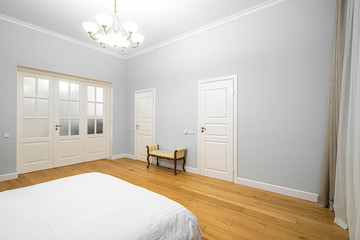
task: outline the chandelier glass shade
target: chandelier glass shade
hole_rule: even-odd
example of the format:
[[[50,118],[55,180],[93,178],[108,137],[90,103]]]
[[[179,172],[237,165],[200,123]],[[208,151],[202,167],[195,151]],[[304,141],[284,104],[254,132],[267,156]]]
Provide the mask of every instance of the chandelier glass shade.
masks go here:
[[[88,21],[83,22],[83,28],[89,35],[92,39],[98,41],[100,45],[104,48],[110,46],[114,47],[119,48],[123,51],[128,47],[137,48],[144,40],[144,36],[137,32],[138,28],[137,24],[133,22],[127,21],[121,26],[117,12],[116,1],[115,2],[114,13],[112,17],[105,14],[99,14],[95,17],[98,24]]]

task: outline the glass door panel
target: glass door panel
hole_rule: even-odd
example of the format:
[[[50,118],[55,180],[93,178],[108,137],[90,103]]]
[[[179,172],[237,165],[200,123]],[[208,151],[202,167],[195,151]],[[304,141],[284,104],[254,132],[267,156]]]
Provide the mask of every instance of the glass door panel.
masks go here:
[[[49,124],[52,119],[50,101],[51,96],[50,89],[50,78],[42,77],[37,74],[27,73],[21,73],[18,81],[21,83],[21,96],[22,100],[19,109],[21,109],[21,129],[19,131],[22,137],[20,148],[22,149],[21,158],[21,162],[18,167],[19,173],[39,170],[52,167],[51,137],[50,126]]]
[[[54,166],[61,166],[83,162],[83,132],[86,132],[81,129],[85,126],[82,115],[83,111],[82,109],[83,103],[81,90],[83,85],[81,82],[71,81],[64,79],[58,79],[55,97],[56,114],[55,119],[56,124],[55,127],[56,134],[55,135],[55,153]]]
[[[102,87],[87,86],[87,116],[88,130],[87,134],[89,135],[96,134],[103,134],[103,123],[104,113],[103,115],[104,88]]]
[[[48,79],[39,79],[35,77],[23,76],[23,103],[22,107],[23,127],[23,137],[26,138],[49,137],[49,120],[50,116],[49,101],[50,94],[49,89],[49,85],[50,83]]]
[[[86,112],[87,120],[86,118],[87,128],[86,137],[87,145],[86,143],[87,148],[86,155],[87,161],[104,158],[106,157],[106,139],[104,135],[105,131],[105,125],[104,116],[106,115],[104,106],[106,97],[105,94],[105,90],[104,86],[94,84],[90,84],[92,85],[87,85],[86,90],[87,99],[86,108],[87,108]]]

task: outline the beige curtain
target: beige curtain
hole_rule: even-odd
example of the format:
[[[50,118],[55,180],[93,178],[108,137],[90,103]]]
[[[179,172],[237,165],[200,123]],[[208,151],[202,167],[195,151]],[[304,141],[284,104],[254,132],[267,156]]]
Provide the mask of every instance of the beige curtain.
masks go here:
[[[344,228],[348,228],[350,240],[360,240],[360,147],[360,59],[360,0],[348,0],[347,22],[346,31],[344,61],[344,67],[342,79],[342,87],[339,122],[338,143],[335,186],[334,206],[335,218],[334,222]]]
[[[329,207],[329,211],[333,211],[334,194],[337,150],[337,145],[339,121],[339,110],[341,91],[342,76],[343,70],[344,51],[345,41],[346,19],[347,4],[348,0],[337,0],[334,37],[333,51],[331,71],[330,88],[328,101],[327,120],[324,148],[321,180],[317,202],[320,206]]]

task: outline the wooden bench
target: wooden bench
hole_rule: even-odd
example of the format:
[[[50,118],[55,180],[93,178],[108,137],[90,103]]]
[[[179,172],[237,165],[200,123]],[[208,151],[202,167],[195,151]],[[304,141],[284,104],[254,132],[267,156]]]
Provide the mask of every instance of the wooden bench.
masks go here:
[[[185,167],[186,160],[185,158],[186,152],[186,148],[184,147],[176,149],[174,152],[159,150],[159,148],[158,144],[151,144],[145,147],[147,147],[147,161],[148,163],[147,168],[149,168],[150,162],[149,160],[150,156],[155,157],[156,157],[157,161],[157,165],[159,165],[158,162],[158,158],[170,160],[173,160],[174,162],[174,175],[177,175],[176,167],[177,163],[177,160],[183,160],[183,171],[186,172],[184,167]]]

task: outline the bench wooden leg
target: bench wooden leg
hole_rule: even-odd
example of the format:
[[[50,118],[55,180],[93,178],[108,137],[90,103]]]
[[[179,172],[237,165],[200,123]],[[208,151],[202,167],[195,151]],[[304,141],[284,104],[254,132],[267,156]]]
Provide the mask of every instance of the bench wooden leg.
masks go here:
[[[150,155],[147,156],[147,160],[148,164],[147,167],[148,169],[150,164],[149,159]]]
[[[177,175],[176,166],[177,168],[177,161],[178,160],[174,159],[174,175]]]
[[[186,172],[185,167],[185,165],[186,161],[184,156],[183,161],[183,171]]]
[[[156,157],[157,161],[156,165],[157,163],[157,167],[159,165],[158,161],[158,157]]]

